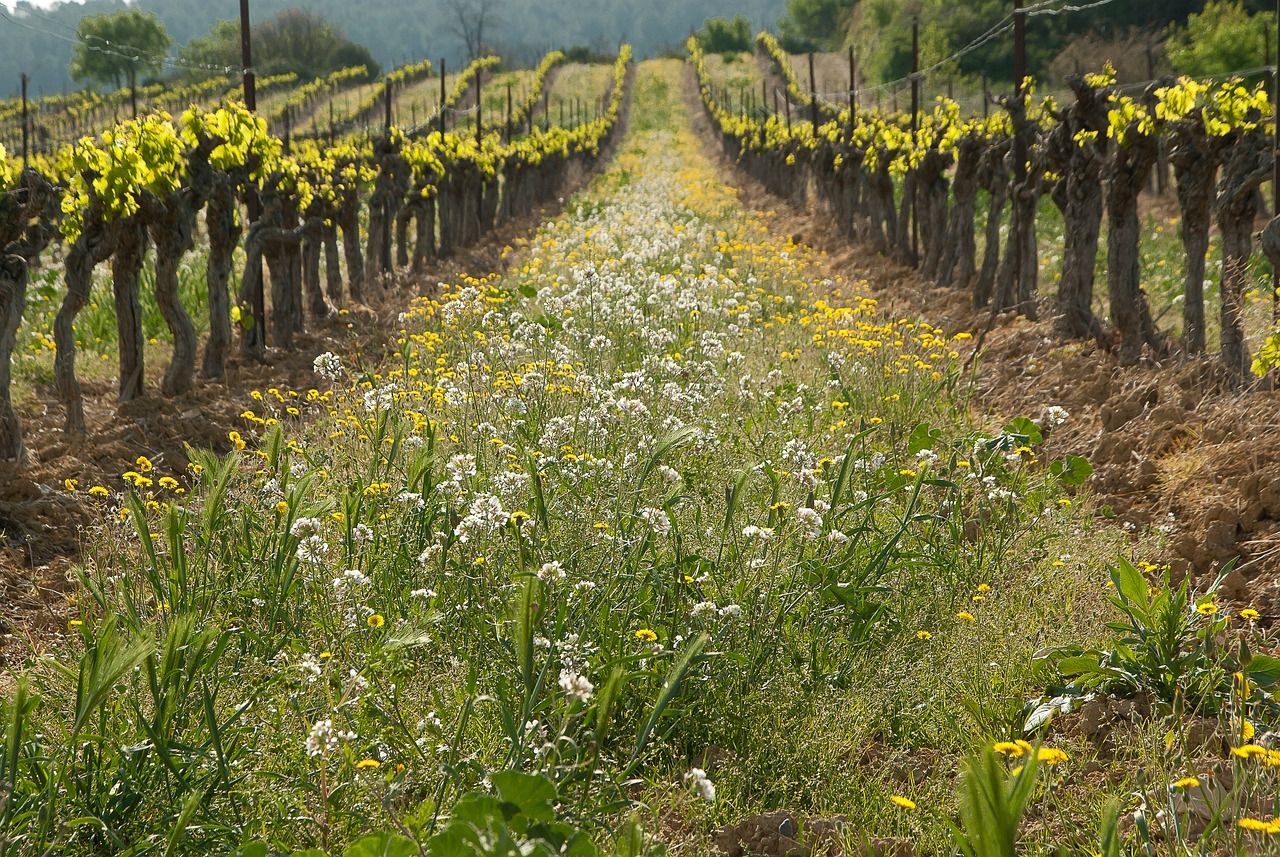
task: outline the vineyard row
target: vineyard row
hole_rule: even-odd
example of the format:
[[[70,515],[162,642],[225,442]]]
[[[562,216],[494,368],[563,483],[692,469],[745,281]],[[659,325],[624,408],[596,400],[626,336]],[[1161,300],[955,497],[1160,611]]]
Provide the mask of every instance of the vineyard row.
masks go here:
[[[1205,277],[1211,230],[1218,228],[1223,257],[1220,287],[1221,360],[1235,386],[1280,364],[1280,336],[1273,334],[1252,361],[1246,347],[1242,311],[1253,251],[1259,246],[1274,269],[1280,269],[1280,220],[1272,220],[1255,240],[1254,222],[1266,210],[1260,188],[1273,177],[1274,108],[1264,86],[1248,87],[1238,80],[1214,84],[1183,78],[1152,84],[1134,97],[1118,87],[1112,69],[1069,77],[1070,102],[1036,96],[1032,80],[1024,84],[1024,97],[1002,97],[989,117],[963,117],[957,102],[943,96],[919,116],[813,101],[798,82],[788,57],[773,38],[763,33],[757,43],[785,88],[786,112],[732,107],[711,80],[697,39],[687,42],[705,108],[727,155],[775,194],[804,203],[809,195],[835,217],[847,235],[916,268],[935,285],[968,290],[975,306],[1036,317],[1049,302],[1040,296],[1036,232],[1041,199],[1047,195],[1064,219],[1063,270],[1050,308],[1058,333],[1117,348],[1122,362],[1135,362],[1145,350],[1167,354],[1172,344],[1156,325],[1141,281],[1139,197],[1163,152],[1167,154],[1175,178],[1184,264],[1181,349],[1192,355],[1206,350]],[[1094,313],[1094,294],[1104,217],[1108,319]],[[979,193],[987,194],[985,222],[979,223]],[[978,229],[985,235],[984,252],[978,259]]]
[[[501,221],[520,217],[558,196],[573,165],[588,166],[614,143],[624,105],[631,51],[623,45],[614,63],[605,112],[574,127],[532,128],[526,136],[510,140],[493,130],[477,134],[433,131],[411,139],[396,129],[373,141],[303,141],[289,152],[263,119],[235,103],[210,111],[192,107],[177,120],[157,112],[117,124],[96,140],[87,137],[26,169],[0,154],[0,460],[24,457],[21,427],[10,398],[10,361],[22,317],[31,269],[50,246],[61,243],[65,293],[53,325],[55,385],[72,435],[85,432],[83,400],[76,370],[75,318],[88,301],[96,267],[110,262],[119,338],[119,393],[121,400],[136,398],[143,390],[143,337],[140,319],[140,278],[149,245],[155,248],[155,299],[173,339],[173,352],[160,389],[166,396],[178,395],[193,387],[198,345],[193,320],[178,298],[179,264],[195,247],[201,214],[207,246],[207,291],[209,326],[200,372],[206,379],[222,378],[236,325],[243,356],[262,360],[269,328],[273,346],[290,349],[307,316],[319,320],[347,301],[363,301],[366,289],[401,267],[420,273],[429,259],[447,256],[475,243]],[[242,249],[245,263],[234,303],[229,288],[236,249]]]

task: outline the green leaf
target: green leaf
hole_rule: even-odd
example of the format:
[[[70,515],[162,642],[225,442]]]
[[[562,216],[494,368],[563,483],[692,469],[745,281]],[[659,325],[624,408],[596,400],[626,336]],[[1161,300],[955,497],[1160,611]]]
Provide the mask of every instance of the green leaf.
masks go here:
[[[1252,681],[1261,687],[1268,688],[1280,681],[1280,658],[1267,655],[1254,655],[1247,665],[1243,669],[1244,674]]]
[[[521,813],[531,819],[541,821],[552,821],[555,817],[554,804],[557,794],[555,785],[544,777],[513,770],[506,770],[491,776],[491,780],[502,800],[518,807]]]
[[[1017,417],[1004,426],[1002,430],[1005,434],[1021,436],[1025,437],[1029,445],[1035,445],[1042,442],[1043,436],[1039,426],[1033,421],[1026,417]]]
[[[1069,676],[1101,672],[1098,655],[1082,655],[1065,658],[1057,662],[1056,667],[1061,675]]]
[[[1067,454],[1063,458],[1050,463],[1050,473],[1064,485],[1077,486],[1083,484],[1093,473],[1093,466],[1082,456]]]
[[[1141,572],[1124,558],[1120,558],[1117,567],[1111,571],[1111,578],[1121,599],[1129,604],[1137,605],[1145,610],[1149,604],[1147,583]]]
[[[521,284],[518,288],[519,293],[526,298],[531,299],[535,298],[538,290],[531,284]]]
[[[941,438],[942,434],[941,430],[932,428],[929,424],[923,422],[916,425],[909,435],[907,453],[911,455],[926,449],[931,449],[936,442]]]
[[[412,840],[397,834],[384,832],[362,838],[348,846],[343,853],[343,857],[418,857],[418,847]]]

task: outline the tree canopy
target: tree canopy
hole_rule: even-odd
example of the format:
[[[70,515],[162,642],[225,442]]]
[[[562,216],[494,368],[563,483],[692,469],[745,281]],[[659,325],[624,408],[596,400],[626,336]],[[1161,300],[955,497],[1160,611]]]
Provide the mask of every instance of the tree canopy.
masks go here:
[[[69,69],[71,79],[121,87],[126,82],[134,82],[139,75],[157,75],[163,67],[163,59],[172,42],[163,25],[155,15],[129,9],[103,15],[87,16],[81,19],[77,27],[77,40]]]
[[[1240,0],[1211,0],[1201,12],[1189,15],[1185,26],[1173,28],[1166,44],[1166,53],[1174,69],[1180,73],[1196,76],[1220,75],[1262,65],[1267,52],[1265,41],[1273,31],[1273,16],[1263,13],[1250,15]]]
[[[712,53],[719,53],[749,51],[753,48],[754,36],[749,20],[740,14],[731,20],[726,18],[709,18],[697,34],[704,51]]]
[[[335,69],[365,65],[372,76],[380,73],[380,66],[367,48],[352,41],[324,17],[298,9],[287,9],[253,27],[252,36],[254,66],[260,75],[267,75],[293,71],[303,80],[324,76]],[[240,64],[240,34],[238,21],[218,21],[208,33],[190,41],[179,50],[179,59],[190,65],[237,68]]]

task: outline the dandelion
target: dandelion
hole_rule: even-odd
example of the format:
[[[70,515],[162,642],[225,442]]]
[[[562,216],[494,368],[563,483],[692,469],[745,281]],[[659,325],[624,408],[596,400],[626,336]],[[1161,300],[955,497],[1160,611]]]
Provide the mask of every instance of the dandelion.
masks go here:
[[[1034,749],[1030,743],[1021,739],[1013,741],[1000,741],[993,744],[993,750],[998,753],[1014,758],[1018,758]]]
[[[1216,614],[1219,609],[1218,605],[1210,601],[1197,605],[1196,611],[1199,615],[1208,617]]]
[[[916,638],[921,641],[930,641],[933,637],[932,633],[926,630],[920,630],[916,632]]]
[[[360,761],[356,764],[356,769],[378,769],[381,765],[381,761],[371,758],[367,758]]]
[[[1183,790],[1197,788],[1201,785],[1200,780],[1194,776],[1188,776],[1180,779],[1173,783],[1172,786],[1174,789]]]
[[[1051,767],[1060,764],[1069,760],[1068,755],[1060,749],[1054,748],[1040,748],[1037,754],[1037,759],[1041,762]]]
[[[636,639],[642,642],[649,643],[655,642],[658,638],[657,634],[653,630],[646,628],[635,630],[634,635]]]
[[[1256,609],[1250,608],[1244,608],[1239,613],[1239,617],[1247,621],[1255,621],[1261,618],[1261,614]]]
[[[74,493],[77,489],[79,482],[78,480],[71,478],[66,478],[63,483],[65,490],[69,493]]]
[[[105,486],[99,485],[95,485],[88,489],[88,494],[97,498],[106,498],[110,492]]]
[[[976,617],[971,613],[967,611],[960,611],[955,614],[955,618],[965,622],[972,623],[976,621]]]
[[[903,810],[912,811],[917,810],[917,804],[910,799],[899,795],[893,794],[888,798],[892,803]]]
[[[234,447],[238,450],[243,450],[246,448],[246,444],[239,432],[233,430],[228,433],[228,438]]]
[[[371,628],[376,629],[383,627],[385,624],[385,618],[380,614],[375,613],[368,616],[365,623]]]

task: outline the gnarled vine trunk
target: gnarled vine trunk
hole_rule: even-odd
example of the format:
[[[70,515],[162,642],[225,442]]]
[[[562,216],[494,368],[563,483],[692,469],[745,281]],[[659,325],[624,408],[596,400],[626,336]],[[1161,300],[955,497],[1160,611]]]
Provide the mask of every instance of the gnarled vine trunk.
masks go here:
[[[144,383],[144,350],[145,344],[140,297],[140,276],[148,244],[146,228],[140,217],[128,217],[122,224],[111,266],[117,324],[119,358],[118,397],[121,402],[135,399],[142,394]]]
[[[209,251],[206,277],[209,318],[209,334],[205,346],[201,374],[207,379],[221,379],[225,373],[226,358],[232,342],[232,331],[229,287],[234,250],[239,241],[241,229],[238,223],[235,189],[229,179],[222,177],[215,181],[206,205],[205,220],[209,243]]]
[[[1106,180],[1106,204],[1108,215],[1108,293],[1111,319],[1119,337],[1121,363],[1137,362],[1146,343],[1158,349],[1161,345],[1140,280],[1139,255],[1140,228],[1137,207],[1138,195],[1144,186],[1156,156],[1155,137],[1137,132],[1136,121],[1126,130],[1124,143],[1116,145]]]

